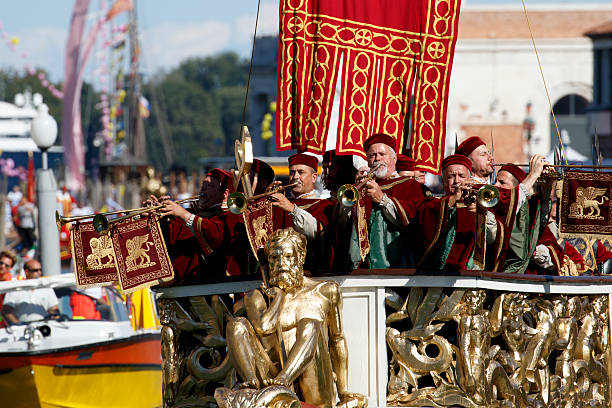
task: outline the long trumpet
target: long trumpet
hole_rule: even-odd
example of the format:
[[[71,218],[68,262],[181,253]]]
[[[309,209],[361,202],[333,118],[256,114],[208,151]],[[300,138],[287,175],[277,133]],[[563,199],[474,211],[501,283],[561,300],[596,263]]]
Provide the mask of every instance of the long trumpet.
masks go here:
[[[56,213],[56,223],[59,231],[64,224],[85,219],[93,218],[94,229],[100,234],[106,234],[110,223],[119,221],[144,213],[158,210],[165,205],[158,205],[156,206],[135,208],[95,214],[88,214],[79,216],[67,217],[61,216],[57,210]],[[181,204],[189,202],[195,202],[199,200],[199,196],[191,196],[191,197],[183,199],[177,201],[177,203]],[[109,221],[107,217],[113,215],[121,214],[124,213],[128,213],[125,215]]]
[[[570,168],[593,169],[612,169],[612,166],[596,165],[583,165],[561,164],[544,164],[544,167],[559,168]],[[503,163],[497,163],[492,166],[498,167],[508,165],[514,165],[520,167],[529,167],[529,164],[525,164]]]
[[[345,207],[353,207],[357,203],[359,195],[359,189],[368,181],[374,178],[374,174],[382,164],[380,163],[370,169],[365,176],[359,183],[355,184],[345,184],[340,187],[337,192],[337,198],[340,203]]]
[[[245,193],[239,192],[234,192],[228,195],[227,204],[228,210],[234,214],[242,214],[246,210],[248,202],[257,200],[266,197],[293,187],[299,184],[297,181],[292,183],[282,186],[277,187],[270,191],[256,195],[251,197],[246,197]]]

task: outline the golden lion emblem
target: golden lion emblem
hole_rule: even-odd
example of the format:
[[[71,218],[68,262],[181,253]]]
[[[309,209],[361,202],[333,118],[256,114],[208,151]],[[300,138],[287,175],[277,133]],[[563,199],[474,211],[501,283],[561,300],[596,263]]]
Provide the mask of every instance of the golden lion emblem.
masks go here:
[[[111,239],[108,236],[104,235],[99,237],[92,237],[89,242],[91,250],[91,254],[87,255],[86,262],[88,270],[96,270],[115,266],[115,257]],[[103,264],[103,258],[108,258],[107,262]]]
[[[589,187],[578,187],[576,190],[576,201],[570,205],[569,214],[569,218],[604,219],[601,215],[600,205],[604,204],[605,200],[609,200],[609,198],[603,195],[609,190],[606,188],[596,188],[591,186]],[[584,209],[590,209],[589,214],[584,214]],[[600,201],[595,200],[601,196],[602,196]]]
[[[256,218],[253,222],[253,229],[255,232],[255,243],[259,246],[263,246],[266,240],[267,236],[267,231],[265,227],[265,223],[266,219],[265,215]]]
[[[136,236],[133,238],[126,240],[126,247],[128,252],[128,256],[126,256],[125,261],[128,272],[138,269],[154,266],[156,263],[152,261],[147,253],[153,243],[148,241],[149,237],[149,234],[141,236]]]

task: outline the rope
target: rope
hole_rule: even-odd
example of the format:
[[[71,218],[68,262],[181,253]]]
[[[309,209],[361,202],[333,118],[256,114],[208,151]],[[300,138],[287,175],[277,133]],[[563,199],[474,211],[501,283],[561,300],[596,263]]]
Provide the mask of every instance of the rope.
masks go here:
[[[256,16],[255,27],[253,37],[252,49],[251,54],[249,69],[246,88],[245,98],[243,108],[240,132],[242,132],[242,128],[244,127],[245,123],[246,110],[248,98],[250,82],[252,71],[254,53],[256,36],[257,31],[260,6],[261,0],[258,0],[257,12]]]
[[[568,164],[563,143],[560,134],[556,118],[551,101],[547,85],[545,79],[541,63],[535,42],[529,18],[527,12],[525,2],[524,0],[521,0],[523,7],[533,46],[536,56],[540,71],[544,86],[550,109],[552,115],[562,152],[564,160],[566,165]]]

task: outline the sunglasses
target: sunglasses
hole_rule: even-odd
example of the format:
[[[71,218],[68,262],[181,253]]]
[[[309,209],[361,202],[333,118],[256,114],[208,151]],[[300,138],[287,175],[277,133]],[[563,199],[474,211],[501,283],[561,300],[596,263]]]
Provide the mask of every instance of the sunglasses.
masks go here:
[[[26,271],[32,273],[41,272],[42,270],[42,268],[38,268],[36,269],[26,269]]]
[[[4,266],[5,267],[10,268],[8,269],[12,268],[12,265],[10,265],[1,261],[0,262],[0,267]]]

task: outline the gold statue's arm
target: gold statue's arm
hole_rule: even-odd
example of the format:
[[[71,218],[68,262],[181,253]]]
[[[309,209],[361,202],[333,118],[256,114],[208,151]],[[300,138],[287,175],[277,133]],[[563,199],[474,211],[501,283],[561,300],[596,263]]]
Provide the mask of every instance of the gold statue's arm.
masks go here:
[[[337,283],[331,283],[325,286],[329,289],[329,298],[332,305],[329,318],[329,334],[330,354],[332,362],[332,366],[333,370],[336,375],[336,383],[339,396],[342,401],[343,395],[348,394],[348,350],[346,341],[343,330],[341,314],[342,306],[342,298]]]
[[[258,335],[268,335],[276,333],[279,322],[279,318],[285,299],[285,293],[279,289],[274,287],[266,290],[272,294],[273,299],[269,307],[266,308],[266,302],[261,291],[255,290],[248,292],[245,297],[245,303],[248,317],[253,327]]]

